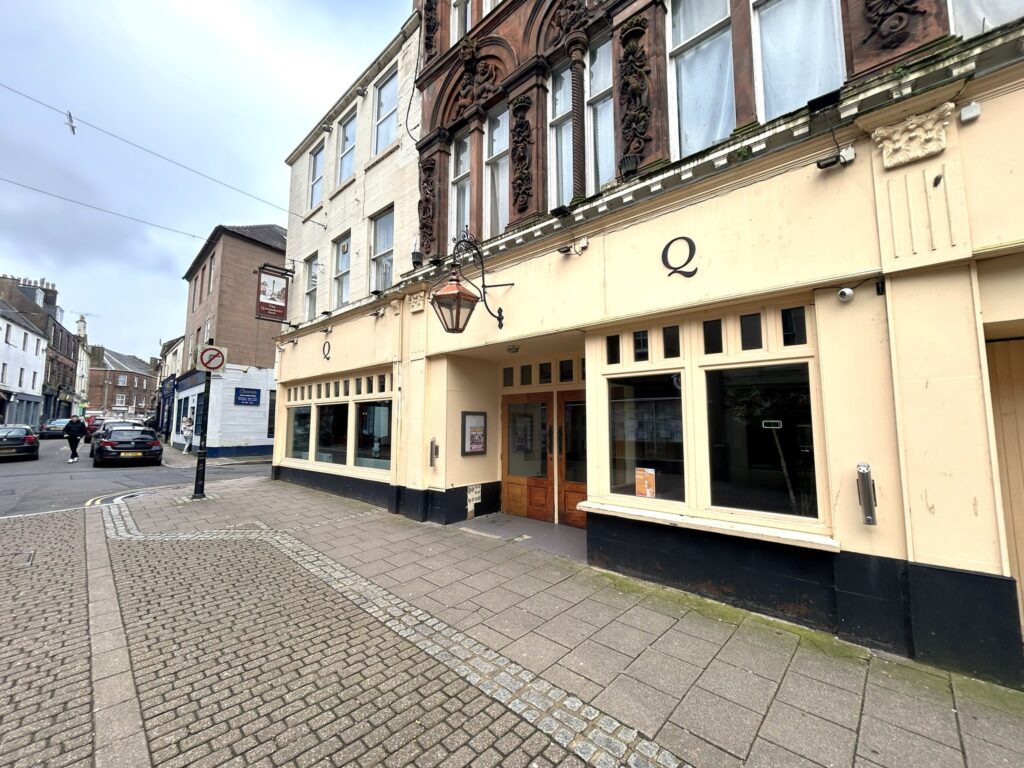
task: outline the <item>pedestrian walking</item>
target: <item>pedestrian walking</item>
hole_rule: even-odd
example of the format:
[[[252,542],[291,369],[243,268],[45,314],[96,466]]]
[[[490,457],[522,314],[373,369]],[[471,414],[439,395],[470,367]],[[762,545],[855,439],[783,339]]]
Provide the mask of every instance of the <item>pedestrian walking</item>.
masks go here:
[[[63,430],[63,434],[67,439],[70,451],[70,457],[67,463],[73,463],[79,460],[77,449],[82,438],[86,435],[87,431],[85,423],[81,421],[77,415],[72,415]]]
[[[187,415],[181,422],[181,433],[184,439],[185,444],[182,453],[191,453],[193,434],[193,419]]]

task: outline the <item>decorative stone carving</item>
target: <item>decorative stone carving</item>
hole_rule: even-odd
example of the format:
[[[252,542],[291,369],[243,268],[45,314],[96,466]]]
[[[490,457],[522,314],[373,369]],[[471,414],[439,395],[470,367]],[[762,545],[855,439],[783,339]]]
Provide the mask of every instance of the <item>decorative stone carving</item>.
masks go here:
[[[620,33],[622,50],[619,62],[619,84],[620,128],[622,140],[622,155],[619,162],[620,173],[624,176],[634,174],[642,162],[646,146],[652,139],[649,132],[651,112],[649,101],[651,71],[644,42],[648,24],[646,17],[638,15],[630,18],[622,26]]]
[[[436,159],[432,157],[425,157],[420,160],[420,198],[418,205],[420,247],[424,254],[432,253],[435,243],[434,222],[436,207],[436,182],[435,178],[436,166]]]
[[[476,41],[470,38],[466,38],[461,45],[459,54],[463,69],[463,73],[456,105],[455,115],[460,116],[480,102],[486,101],[498,91],[499,72],[493,64],[480,60]]]
[[[401,314],[402,302],[400,299],[393,299],[389,304],[390,307],[394,316],[397,316]]]
[[[556,29],[553,44],[560,45],[566,42],[572,35],[585,29],[590,20],[590,14],[586,0],[564,0],[555,15],[554,25]]]
[[[864,13],[871,27],[869,34],[861,42],[866,43],[877,34],[880,47],[888,49],[899,47],[907,40],[911,32],[912,15],[924,16],[928,11],[919,7],[920,0],[864,0]]]
[[[948,102],[924,114],[910,116],[897,125],[880,127],[872,133],[872,137],[881,150],[884,168],[889,169],[897,168],[918,160],[940,154],[946,147],[946,129],[955,104]]]
[[[425,58],[429,61],[437,52],[436,37],[439,26],[439,21],[437,13],[437,0],[424,0],[423,9],[424,50]]]
[[[511,102],[510,107],[513,116],[509,134],[510,140],[511,182],[512,202],[517,212],[524,213],[528,210],[533,193],[532,160],[532,146],[534,142],[532,134],[532,127],[528,118],[528,114],[533,102],[528,95],[522,94]]]
[[[425,293],[423,292],[408,295],[410,313],[418,313],[424,311],[425,307]]]

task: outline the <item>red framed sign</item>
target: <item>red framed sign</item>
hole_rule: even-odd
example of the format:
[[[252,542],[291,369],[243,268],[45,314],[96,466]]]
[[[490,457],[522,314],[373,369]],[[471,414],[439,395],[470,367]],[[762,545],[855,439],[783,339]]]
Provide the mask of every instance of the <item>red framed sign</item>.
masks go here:
[[[257,319],[282,323],[287,321],[288,311],[287,305],[288,299],[288,274],[282,270],[264,265],[257,270],[258,279],[257,284],[256,315]]]

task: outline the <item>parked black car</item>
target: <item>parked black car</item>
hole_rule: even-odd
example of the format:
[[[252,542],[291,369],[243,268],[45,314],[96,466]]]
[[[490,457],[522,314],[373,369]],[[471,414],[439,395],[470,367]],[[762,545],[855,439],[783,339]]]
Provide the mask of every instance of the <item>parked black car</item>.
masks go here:
[[[65,418],[53,419],[42,425],[38,434],[39,439],[44,439],[52,437],[60,438],[63,437],[63,431],[70,419]]]
[[[91,422],[87,422],[87,432],[84,439],[85,443],[90,443],[94,434],[100,430],[101,430],[105,420],[102,418],[94,418]]]
[[[103,436],[113,430],[118,429],[139,430],[144,428],[140,422],[132,420],[116,420],[112,419],[106,421],[100,426],[98,430],[94,431],[92,436],[95,440],[87,440],[90,444],[89,457],[94,458],[95,441],[103,438]]]
[[[154,431],[149,429],[115,428],[110,430],[104,430],[92,443],[93,466],[98,467],[104,464],[115,462],[138,461],[156,465],[161,464],[163,448]]]
[[[21,457],[35,460],[39,459],[39,441],[33,429],[29,425],[14,424],[10,425],[0,425],[0,458],[10,458]]]

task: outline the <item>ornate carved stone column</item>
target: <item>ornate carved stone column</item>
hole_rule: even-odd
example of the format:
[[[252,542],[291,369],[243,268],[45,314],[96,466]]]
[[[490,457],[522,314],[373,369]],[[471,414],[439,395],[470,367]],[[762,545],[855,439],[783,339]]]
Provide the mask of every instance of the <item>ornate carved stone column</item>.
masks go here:
[[[666,50],[666,8],[661,0],[644,3],[637,2],[621,5],[613,14],[613,56],[616,63],[614,115],[618,130],[616,135],[619,175],[626,178],[654,164],[668,162],[669,152]]]
[[[483,232],[483,207],[485,178],[484,157],[484,124],[486,116],[482,109],[476,107],[469,128],[470,173],[470,212],[469,225],[470,233],[476,238],[481,241],[485,239]],[[452,233],[452,237],[458,237],[460,233]]]
[[[585,35],[579,34],[574,36],[569,46],[572,99],[572,142],[573,200],[586,198],[586,147],[584,74],[588,45]]]
[[[509,226],[522,223],[547,211],[547,142],[545,138],[547,123],[547,89],[548,67],[540,56],[527,62],[503,81],[502,86],[509,95],[510,120],[509,133],[510,155],[509,182]]]
[[[418,147],[420,153],[419,168],[419,183],[420,199],[418,206],[420,249],[426,259],[442,256],[448,253],[447,238],[447,211],[449,168],[449,137],[446,131],[439,129],[419,142]]]
[[[586,151],[585,88],[584,77],[589,45],[587,29],[591,17],[585,0],[564,0],[555,17],[555,24],[558,30],[558,38],[563,45],[570,59],[572,144],[573,200],[586,198]]]

